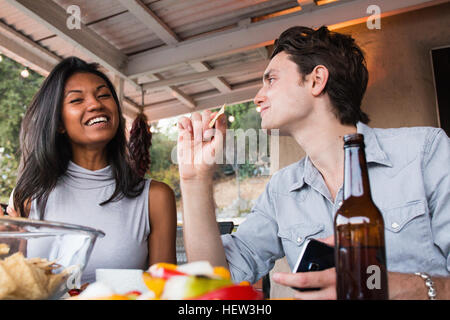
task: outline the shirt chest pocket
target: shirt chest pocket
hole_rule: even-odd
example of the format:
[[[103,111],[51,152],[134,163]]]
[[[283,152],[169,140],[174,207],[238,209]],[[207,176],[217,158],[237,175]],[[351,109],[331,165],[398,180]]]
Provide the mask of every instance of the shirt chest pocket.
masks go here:
[[[432,247],[433,243],[431,236],[431,229],[429,219],[427,215],[426,205],[424,201],[418,200],[406,204],[402,206],[382,210],[386,230],[385,235],[386,248],[388,268],[393,271],[403,271],[414,270],[432,256]]]
[[[425,218],[426,208],[424,201],[419,200],[417,201],[410,202],[406,204],[407,205],[382,210],[385,226],[385,228],[391,232],[395,233],[399,233],[409,228],[413,228],[418,224],[425,222]],[[416,220],[416,225],[409,226],[415,222],[412,220]],[[418,217],[424,216],[424,220]]]

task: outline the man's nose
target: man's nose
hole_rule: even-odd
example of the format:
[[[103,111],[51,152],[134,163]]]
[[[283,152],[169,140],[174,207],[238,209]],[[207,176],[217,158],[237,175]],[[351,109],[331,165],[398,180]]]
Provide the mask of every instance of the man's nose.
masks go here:
[[[257,93],[253,100],[255,104],[259,106],[261,104],[265,101],[266,98],[263,90],[263,86]]]

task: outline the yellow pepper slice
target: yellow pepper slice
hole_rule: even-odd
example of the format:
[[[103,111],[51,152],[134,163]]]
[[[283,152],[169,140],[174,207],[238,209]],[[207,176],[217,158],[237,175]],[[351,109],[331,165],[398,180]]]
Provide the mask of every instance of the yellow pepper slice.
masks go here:
[[[213,273],[218,276],[224,279],[231,279],[231,275],[229,271],[229,270],[224,267],[220,266],[213,268]]]
[[[154,292],[155,296],[155,299],[160,299],[160,297],[164,289],[165,284],[166,282],[167,281],[161,278],[156,278],[152,277],[149,273],[145,272],[144,271],[142,276],[145,284],[150,291]]]

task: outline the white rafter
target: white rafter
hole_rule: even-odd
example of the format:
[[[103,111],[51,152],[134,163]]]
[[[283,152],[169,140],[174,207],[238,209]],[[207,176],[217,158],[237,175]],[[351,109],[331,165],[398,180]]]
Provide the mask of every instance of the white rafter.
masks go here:
[[[145,25],[162,40],[168,45],[174,45],[179,43],[180,39],[151,9],[139,0],[118,0],[124,7]],[[168,92],[184,104],[193,109],[195,108],[195,104],[194,100],[184,93],[178,88],[174,86],[167,86],[166,88]],[[218,77],[213,77],[206,79],[221,92],[231,92],[231,87],[226,82],[226,81]],[[195,62],[190,64],[193,69],[198,72],[208,71],[212,69],[204,62]],[[163,78],[158,74],[153,74],[161,80]]]
[[[72,30],[67,27],[67,14],[65,10],[57,4],[52,1],[18,0],[5,0],[14,7],[40,23],[73,46],[104,66],[125,79],[136,88],[139,86],[128,78],[123,71],[127,63],[127,56],[103,38],[80,22],[81,29],[74,29]]]
[[[180,89],[175,86],[167,85],[168,86],[164,86],[164,89],[169,92],[172,96],[179,100],[182,103],[187,106],[191,109],[195,109],[196,108],[196,104],[194,100],[189,96],[181,91]],[[153,77],[159,81],[164,81],[164,79],[160,74],[156,73],[152,75],[154,76]]]
[[[231,91],[231,87],[226,81],[226,80],[221,77],[213,77],[207,78],[207,82],[208,81],[222,93],[226,93]],[[212,70],[212,69],[207,63],[203,62],[192,62],[188,64],[196,71],[199,72],[204,72]]]
[[[297,0],[298,5],[299,4],[302,9],[303,10],[308,8],[308,7],[310,8],[316,5],[316,2],[313,0]]]
[[[261,86],[261,81],[255,81],[253,83],[238,87],[229,92],[212,96],[200,97],[195,99],[197,105],[195,111],[199,111],[216,107],[226,103],[239,103],[252,100]],[[186,106],[184,107],[177,104],[173,104],[166,102],[163,103],[145,106],[144,111],[148,118],[154,121],[183,114],[192,112],[193,110]]]
[[[256,71],[263,71],[267,65],[269,61],[267,59],[258,61],[236,65],[231,67],[224,67],[213,69],[203,72],[196,73],[180,76],[164,80],[160,80],[143,84],[143,89],[148,92],[154,91],[160,88],[170,86],[179,85],[202,80],[213,77],[219,77],[235,73],[240,73],[241,75],[255,72]]]
[[[150,8],[139,0],[118,0],[121,4],[124,7],[140,21],[152,31],[159,38],[164,41],[167,45],[177,44],[180,40],[176,34],[153,12]]]
[[[279,36],[281,32],[292,26],[299,25],[311,26],[330,25],[364,18],[368,16],[367,9],[370,5],[374,4],[374,0],[342,0],[321,6],[315,6],[313,10],[302,10],[295,13],[261,21],[229,30],[199,38],[181,42],[175,47],[164,47],[148,51],[131,57],[125,71],[128,76],[135,77],[176,67],[187,62],[203,61],[262,46],[270,44]],[[444,2],[437,0],[380,0],[376,2],[382,10],[382,17]]]
[[[10,26],[1,21],[0,22],[0,51],[10,58],[23,64],[42,75],[45,76],[50,72],[55,65],[61,61],[60,57],[48,50],[22,34]]]

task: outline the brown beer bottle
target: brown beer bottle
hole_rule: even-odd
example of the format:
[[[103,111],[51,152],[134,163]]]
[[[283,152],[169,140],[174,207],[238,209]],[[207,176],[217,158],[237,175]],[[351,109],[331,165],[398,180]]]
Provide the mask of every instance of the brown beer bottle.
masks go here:
[[[337,298],[347,300],[363,300],[388,299],[388,285],[386,263],[384,228],[384,222],[381,213],[372,200],[364,147],[364,136],[360,134],[344,135],[344,200],[342,205],[336,213],[334,222],[336,271],[337,275]]]

